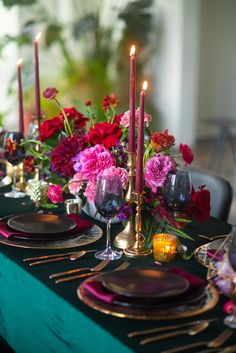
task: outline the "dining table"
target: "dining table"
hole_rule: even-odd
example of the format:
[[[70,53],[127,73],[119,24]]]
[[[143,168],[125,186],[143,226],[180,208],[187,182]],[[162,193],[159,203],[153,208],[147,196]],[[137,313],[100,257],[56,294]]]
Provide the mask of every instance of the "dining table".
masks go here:
[[[209,311],[185,318],[169,318],[168,316],[153,320],[148,319],[144,320],[115,316],[101,312],[90,307],[80,300],[77,294],[77,290],[84,278],[59,284],[49,278],[50,274],[81,267],[92,267],[99,263],[92,252],[74,261],[67,260],[44,264],[37,266],[29,266],[29,262],[23,262],[24,258],[61,253],[72,249],[35,249],[12,246],[0,242],[0,334],[8,343],[16,353],[104,353],[159,352],[185,344],[197,341],[209,341],[225,330],[223,304],[229,299],[221,295],[217,304]],[[172,325],[179,325],[196,320],[213,318],[214,320],[207,329],[195,336],[179,336],[140,346],[140,337],[131,338],[126,335],[132,331]],[[160,264],[155,262],[152,255],[143,257],[126,257],[110,262],[104,271],[112,271],[124,261],[128,261],[131,268],[153,268],[161,270],[177,267],[206,280],[207,269],[198,262],[194,256],[187,259],[178,256],[173,261]],[[231,225],[211,216],[205,223],[200,223],[195,220],[188,224],[185,230],[194,240],[181,239],[182,244],[186,245],[188,255],[192,254],[195,248],[210,241],[197,236],[201,234],[212,236],[230,233]],[[20,199],[5,198],[3,194],[7,188],[2,188],[0,198],[0,217],[19,214],[30,214],[40,211],[34,205],[28,196]],[[105,235],[92,244],[73,248],[73,250],[90,249],[102,250],[105,246]],[[58,208],[40,210],[46,213],[65,214],[63,203]],[[124,226],[120,223],[112,225],[112,239],[122,230]],[[95,223],[105,232],[105,224],[90,218],[87,214],[82,214],[83,217]],[[224,346],[236,343],[236,335],[233,334]]]

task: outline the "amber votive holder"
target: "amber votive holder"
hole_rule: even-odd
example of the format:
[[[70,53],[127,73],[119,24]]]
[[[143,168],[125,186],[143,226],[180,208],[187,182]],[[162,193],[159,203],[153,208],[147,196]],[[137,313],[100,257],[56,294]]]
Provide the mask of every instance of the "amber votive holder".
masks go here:
[[[174,260],[177,254],[178,240],[176,236],[171,234],[165,233],[158,233],[160,234],[155,234],[153,237],[153,256],[156,261],[161,262],[169,262]]]

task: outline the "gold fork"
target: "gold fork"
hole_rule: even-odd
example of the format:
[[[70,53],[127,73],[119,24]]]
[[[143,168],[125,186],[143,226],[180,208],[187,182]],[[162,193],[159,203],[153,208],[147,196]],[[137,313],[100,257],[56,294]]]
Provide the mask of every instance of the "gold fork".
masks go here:
[[[55,283],[57,284],[75,280],[94,275],[100,273],[99,271],[104,268],[110,260],[108,259],[107,259],[105,260],[104,260],[98,265],[91,269],[90,268],[90,272],[64,278],[56,280]],[[125,262],[123,263],[115,269],[113,270],[116,271],[123,270],[127,268],[130,264],[127,262]],[[105,261],[109,261],[107,262]]]

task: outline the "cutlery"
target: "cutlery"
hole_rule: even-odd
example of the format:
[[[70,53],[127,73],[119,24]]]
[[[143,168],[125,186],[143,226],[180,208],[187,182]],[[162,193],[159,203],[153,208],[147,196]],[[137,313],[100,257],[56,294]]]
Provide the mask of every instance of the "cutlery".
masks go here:
[[[75,251],[63,253],[55,254],[46,255],[42,256],[34,257],[25,258],[24,257],[23,262],[27,262],[36,260],[40,260],[53,258],[58,257],[67,256],[79,253],[82,251],[86,252],[84,253],[90,252],[94,252],[98,250],[81,250],[76,252]]]
[[[43,260],[36,261],[29,264],[29,266],[32,266],[44,264],[58,261],[63,260],[69,260],[73,261],[85,255],[86,253],[86,251],[80,251],[78,252],[71,254],[73,255],[68,255],[59,257],[55,257]]]
[[[226,347],[222,349],[223,348],[218,349],[220,348],[213,348],[206,350],[198,352],[199,353],[211,353],[215,352],[222,353],[235,353],[236,351],[236,344],[234,344],[234,345]]]
[[[131,337],[135,337],[139,336],[153,333],[162,332],[170,330],[173,330],[184,327],[193,326],[205,321],[210,322],[208,323],[218,320],[216,319],[209,319],[205,320],[196,320],[191,322],[183,323],[185,324],[174,325],[162,327],[154,328],[143,330],[130,332],[127,336],[131,338]]]
[[[62,283],[73,280],[82,278],[91,276],[97,274],[101,273],[102,272],[98,272],[102,269],[109,263],[110,260],[108,259],[104,260],[100,263],[100,264],[93,268],[93,272],[91,268],[90,270],[91,272],[78,275],[64,278],[56,280],[55,283],[57,284]],[[125,262],[123,263],[115,269],[112,271],[116,271],[123,270],[129,266],[130,264],[127,262]],[[106,262],[107,260],[108,262]],[[95,269],[96,267],[96,271]]]
[[[212,241],[218,239],[224,238],[228,236],[229,236],[229,234],[221,235],[214,236],[212,237],[200,234],[198,234],[199,237]]]
[[[58,273],[56,277],[62,276],[68,273],[69,271],[69,274],[86,270],[90,270],[89,274],[87,273],[79,275],[72,276],[56,280],[55,282],[56,284],[65,282],[80,278],[85,277],[87,276],[81,276],[84,275],[90,276],[90,271],[92,275],[93,272],[97,272],[101,270],[107,266],[109,264],[110,260],[111,259],[106,259],[102,261],[99,264],[92,268],[82,268],[74,270],[62,272],[60,274]],[[51,278],[56,278],[54,277],[56,276],[52,277],[52,275],[48,277]],[[71,272],[72,271],[74,272]]]
[[[188,329],[176,331],[155,336],[150,337],[142,340],[140,342],[141,345],[146,345],[144,344],[155,342],[159,340],[160,340],[177,336],[186,334],[189,335],[195,335],[206,329],[209,325],[210,324],[209,321],[207,321],[203,320],[203,321],[195,325]]]
[[[68,275],[76,273],[87,270],[94,271],[94,268],[84,267],[85,268],[81,268],[65,271],[53,274],[49,276],[50,279],[60,277],[66,275]],[[108,264],[110,260],[109,259],[105,259],[107,260],[103,260],[101,263],[100,262],[98,266],[103,263],[105,263],[105,261],[107,261],[107,265]],[[95,268],[95,272],[96,270],[97,265]]]
[[[173,353],[182,352],[183,350],[187,350],[193,348],[201,346],[204,346],[216,348],[219,347],[224,344],[229,337],[233,334],[233,330],[229,329],[226,329],[218,336],[214,339],[208,342],[209,341],[205,341],[195,342],[191,344],[186,345],[171,349],[160,352],[163,353]]]

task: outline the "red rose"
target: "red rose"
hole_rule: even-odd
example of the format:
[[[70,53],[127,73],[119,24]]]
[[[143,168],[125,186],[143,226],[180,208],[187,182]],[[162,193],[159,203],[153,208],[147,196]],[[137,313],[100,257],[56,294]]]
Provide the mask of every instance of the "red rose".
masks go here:
[[[194,158],[194,156],[191,149],[187,144],[183,144],[181,143],[179,147],[179,150],[182,155],[182,158],[186,165],[191,164]]]
[[[49,100],[50,100],[54,99],[59,91],[55,88],[54,87],[51,87],[47,88],[45,91],[44,89],[43,96],[43,97]]]
[[[24,167],[24,171],[25,169],[27,173],[31,173],[34,172],[35,168],[35,161],[33,156],[31,155],[30,155],[26,157],[23,162]]]
[[[69,121],[73,121],[75,130],[79,130],[85,127],[87,122],[89,119],[85,117],[84,116],[83,114],[76,110],[76,108],[72,107],[70,108],[64,108],[64,111]],[[61,117],[64,121],[64,117],[62,113],[60,115],[60,119]]]
[[[192,200],[192,215],[200,222],[205,222],[208,218],[210,214],[211,209],[210,202],[210,193],[209,191],[204,189],[204,186],[199,187],[199,190],[195,191],[193,187],[192,189],[192,196],[191,194]]]
[[[59,133],[63,128],[64,126],[63,119],[60,118],[62,117],[54,117],[54,118],[47,120],[46,120],[40,125],[39,130],[40,135],[40,139],[42,142],[47,139],[54,135],[55,133]]]
[[[115,146],[121,137],[122,136],[122,132],[120,127],[115,123],[102,122],[100,123],[95,123],[94,128],[90,128],[90,131],[87,136],[87,141],[92,145],[101,144],[103,145],[108,149],[113,146]]]
[[[87,106],[91,106],[92,105],[92,101],[91,100],[87,100],[86,102],[85,100],[85,105]]]

